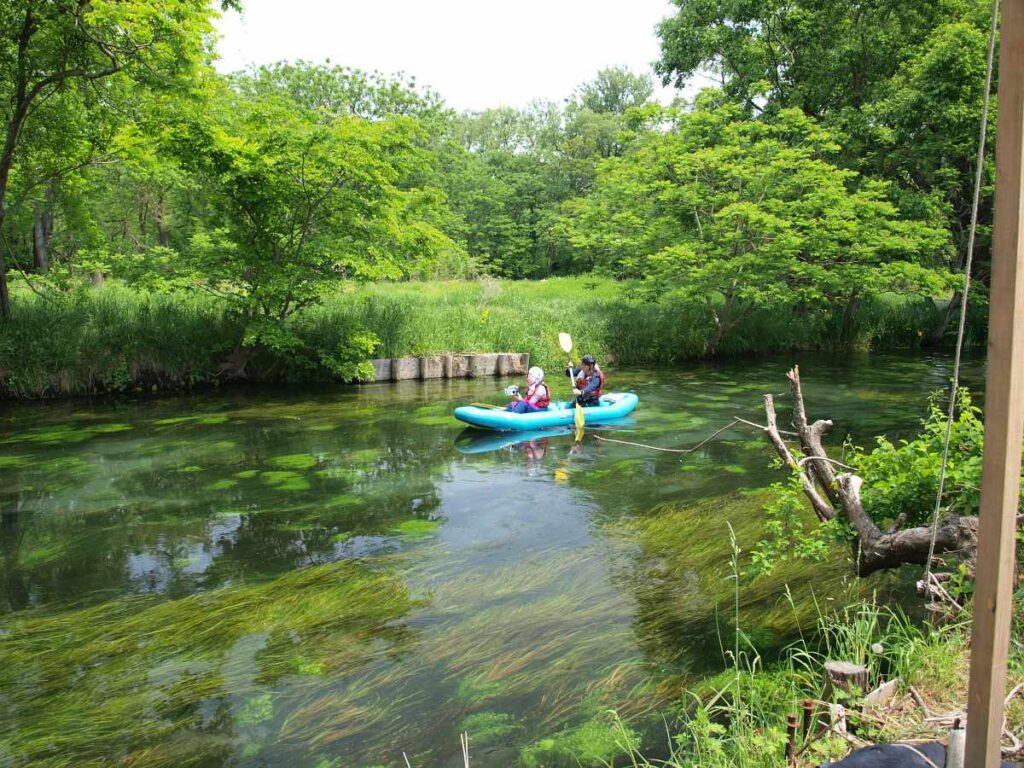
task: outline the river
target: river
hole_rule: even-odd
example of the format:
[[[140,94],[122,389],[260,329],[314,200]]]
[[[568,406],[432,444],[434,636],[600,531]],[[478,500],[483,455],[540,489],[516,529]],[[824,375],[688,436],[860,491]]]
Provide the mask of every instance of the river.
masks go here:
[[[676,449],[695,445],[736,416],[763,422],[761,393],[773,391],[784,408],[787,366],[799,360],[810,417],[836,421],[830,444],[910,435],[925,411],[927,395],[945,385],[951,366],[947,357],[806,354],[654,370],[611,371],[609,387],[638,392],[641,406],[627,423],[588,433],[581,444],[562,434],[522,443],[466,431],[450,415],[457,403],[501,400],[501,380],[419,382],[310,390],[236,390],[169,397],[0,404],[0,497],[3,593],[0,597],[0,765],[402,766],[462,765],[458,734],[469,732],[473,766],[552,765],[601,748],[613,708],[657,751],[674,701],[685,687],[724,668],[733,637],[730,526],[744,551],[758,539],[768,484],[782,479],[764,437],[750,428],[732,428],[690,455],[662,452],[596,439],[600,436]],[[786,564],[767,577],[740,576],[740,626],[767,658],[814,621],[815,610],[879,592],[903,600],[912,574],[885,574],[858,582],[840,553],[832,564]],[[981,362],[967,363],[965,381],[981,395]]]

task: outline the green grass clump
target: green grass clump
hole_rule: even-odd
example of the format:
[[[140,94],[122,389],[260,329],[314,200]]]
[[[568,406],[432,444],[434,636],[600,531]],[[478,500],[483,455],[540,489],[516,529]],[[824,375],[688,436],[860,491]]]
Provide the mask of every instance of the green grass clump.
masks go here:
[[[472,714],[463,719],[459,727],[460,732],[468,733],[473,744],[480,746],[489,745],[509,738],[521,730],[521,726],[516,723],[513,715],[501,712],[484,711]]]
[[[570,332],[575,342],[576,356],[590,351],[600,360],[629,366],[674,363],[705,356],[714,318],[706,305],[676,291],[653,299],[632,283],[582,275],[535,281],[447,281],[374,284],[344,288],[286,321],[296,343],[279,350],[257,349],[247,359],[243,375],[251,381],[327,382],[337,378],[324,360],[344,358],[367,331],[379,341],[374,356],[386,358],[449,352],[527,351],[535,364],[557,369],[565,363],[557,333]],[[102,289],[74,292],[45,302],[29,292],[19,296],[11,319],[0,325],[0,397],[32,398],[109,391],[175,389],[225,381],[238,372],[235,356],[243,344],[245,326],[221,298],[187,293],[153,294],[112,283]],[[796,349],[903,348],[919,345],[942,314],[933,302],[888,295],[861,302],[853,326],[829,309],[804,310],[795,323],[793,307],[751,309],[721,341],[718,355],[736,355]]]
[[[393,532],[401,536],[412,539],[426,538],[434,534],[440,525],[442,521],[434,519],[429,519],[416,518],[404,521],[393,528]]]

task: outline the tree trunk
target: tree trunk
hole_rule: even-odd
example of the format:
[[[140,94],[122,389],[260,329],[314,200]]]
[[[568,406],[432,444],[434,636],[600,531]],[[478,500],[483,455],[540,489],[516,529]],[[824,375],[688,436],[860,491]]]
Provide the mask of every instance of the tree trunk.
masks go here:
[[[165,221],[166,211],[165,198],[162,193],[158,198],[155,214],[155,219],[157,231],[157,241],[159,246],[164,247],[169,247],[169,234],[167,230]]]
[[[709,356],[713,356],[717,353],[717,349],[729,326],[729,319],[734,296],[730,290],[725,295],[725,299],[720,317],[717,313],[714,314],[715,330],[707,344],[706,351]]]
[[[960,291],[955,291],[952,296],[948,304],[941,321],[929,334],[924,341],[925,347],[936,347],[941,345],[944,339],[950,323],[954,317],[956,317],[959,311],[962,298]]]
[[[850,293],[849,297],[844,310],[841,329],[841,337],[843,342],[848,343],[853,342],[853,322],[858,302],[858,295],[855,287]]]
[[[824,665],[825,674],[822,699],[826,702],[833,702],[839,691],[855,692],[859,695],[866,694],[869,690],[869,675],[867,667],[843,661],[827,661]]]
[[[94,287],[98,288],[102,288],[104,284],[104,275],[102,270],[93,270],[91,277],[91,282]]]
[[[50,234],[52,230],[52,215],[43,205],[37,205],[34,213],[33,228],[33,243],[34,265],[37,273],[44,276],[48,274],[49,268],[49,259],[48,246]],[[48,191],[47,197],[51,196]]]
[[[0,319],[9,319],[11,314],[10,305],[6,266],[6,257],[4,251],[4,240],[2,236],[3,228],[3,219],[2,202],[0,202]]]

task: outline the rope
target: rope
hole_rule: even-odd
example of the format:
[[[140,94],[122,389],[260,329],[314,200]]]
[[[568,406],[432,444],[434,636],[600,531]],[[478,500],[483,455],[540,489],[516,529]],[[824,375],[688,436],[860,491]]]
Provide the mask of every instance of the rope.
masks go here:
[[[723,432],[743,421],[737,418],[728,424],[722,427],[697,445],[687,449],[678,449],[661,447],[635,442],[621,440],[594,435],[594,438],[598,440],[644,448],[657,451],[682,454],[687,454],[695,451]]]
[[[959,387],[960,366],[965,330],[969,291],[971,284],[971,273],[981,185],[985,153],[985,146],[998,17],[999,0],[992,0],[992,11],[983,106],[981,120],[969,235],[965,262],[964,283],[952,379],[952,383],[938,488],[932,520],[931,533],[925,575],[926,585],[930,579],[938,528],[938,523],[944,489],[951,435]]]

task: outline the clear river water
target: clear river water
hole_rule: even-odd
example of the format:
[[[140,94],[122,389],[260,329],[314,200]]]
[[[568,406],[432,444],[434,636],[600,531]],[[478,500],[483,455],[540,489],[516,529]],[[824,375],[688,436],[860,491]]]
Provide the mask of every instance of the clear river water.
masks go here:
[[[909,436],[925,412],[927,396],[947,383],[951,365],[947,356],[803,355],[666,368],[610,371],[609,389],[638,392],[641,406],[626,423],[588,432],[581,444],[561,432],[527,442],[465,430],[450,416],[454,406],[471,401],[501,402],[501,379],[307,389],[237,390],[158,398],[114,398],[0,405],[0,765],[298,766],[462,766],[458,734],[468,731],[473,766],[555,765],[603,738],[614,709],[658,752],[672,704],[687,686],[724,668],[733,633],[730,526],[744,551],[758,540],[768,485],[783,478],[762,435],[749,428],[731,428],[689,455],[663,452],[597,439],[605,437],[676,449],[695,445],[736,416],[763,422],[762,393],[773,392],[784,410],[787,367],[800,361],[810,416],[835,420],[834,447],[847,435],[865,445],[877,434]],[[813,622],[818,609],[878,592],[891,599],[906,599],[913,574],[888,574],[857,581],[841,551],[830,565],[786,564],[767,577],[740,577],[740,625],[768,658]],[[982,364],[968,361],[964,378],[981,399]]]

